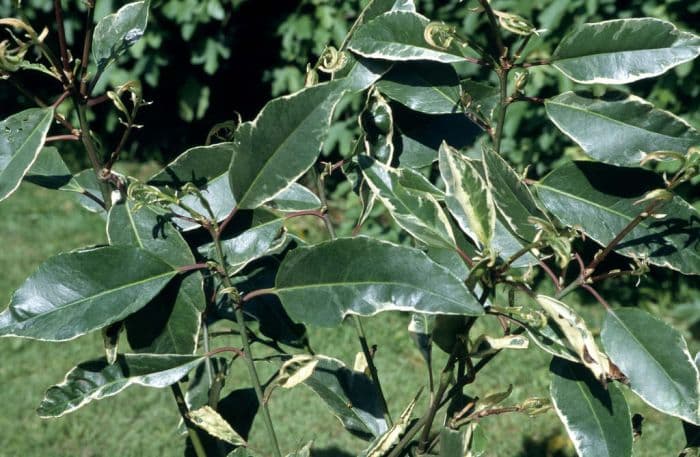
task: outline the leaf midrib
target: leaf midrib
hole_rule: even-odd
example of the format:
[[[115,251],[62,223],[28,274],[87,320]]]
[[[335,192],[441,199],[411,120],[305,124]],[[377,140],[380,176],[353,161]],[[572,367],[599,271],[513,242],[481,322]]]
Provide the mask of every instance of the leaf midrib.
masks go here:
[[[586,113],[592,116],[600,118],[607,122],[636,130],[638,130],[662,137],[677,140],[682,140],[682,137],[668,135],[666,134],[644,128],[637,125],[626,123],[623,121],[618,120],[595,111],[555,101],[549,101],[546,103],[579,112]],[[567,133],[570,130],[566,129]]]

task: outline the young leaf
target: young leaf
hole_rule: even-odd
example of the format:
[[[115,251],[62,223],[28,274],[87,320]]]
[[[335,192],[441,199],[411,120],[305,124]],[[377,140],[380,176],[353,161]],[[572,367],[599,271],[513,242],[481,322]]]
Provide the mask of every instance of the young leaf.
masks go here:
[[[0,122],[0,202],[12,194],[20,184],[23,178],[36,160],[42,148],[53,119],[53,108],[32,108],[13,115]]]
[[[335,81],[308,88],[291,95],[278,98],[270,102],[264,107],[248,129],[250,135],[241,135],[235,142],[240,142],[232,159],[229,174],[230,185],[239,207],[243,209],[253,209],[275,197],[311,167],[319,154],[320,148],[328,130],[332,114],[344,91],[340,83]]]
[[[558,326],[582,362],[594,375],[600,382],[605,382],[608,369],[608,365],[607,361],[603,359],[591,332],[587,327],[585,321],[567,305],[553,298],[542,295],[537,295],[536,300],[549,316]]]
[[[439,162],[440,172],[446,186],[446,193],[445,202],[448,208],[457,221],[461,229],[481,245],[484,250],[489,248],[494,235],[496,220],[496,212],[491,191],[477,169],[470,160],[464,158],[455,150],[443,142],[439,151]]]
[[[178,281],[173,281],[147,305],[126,320],[127,337],[134,351],[156,353],[189,354],[196,349],[201,321],[201,315],[206,305],[206,301],[203,290],[203,279],[201,273],[195,271]],[[114,246],[126,245],[140,247],[152,253],[175,268],[197,263],[188,245],[179,232],[161,215],[146,206],[134,212],[132,202],[112,206],[107,223],[107,233],[110,244]]]
[[[247,445],[245,441],[231,426],[222,416],[209,406],[206,406],[189,412],[188,416],[193,423],[204,430],[212,436],[236,446],[242,446]]]
[[[564,224],[574,227],[579,227],[590,237],[602,245],[609,243],[636,217],[644,210],[643,205],[634,204],[649,191],[666,186],[656,174],[641,169],[623,168],[588,162],[576,162],[564,165],[552,172],[536,186],[538,195],[546,208]],[[664,219],[646,218],[615,247],[615,252],[688,274],[700,274],[700,242],[696,235],[700,227],[700,214],[690,205],[676,195],[672,200],[665,202],[657,209],[658,213],[667,215]]]
[[[398,310],[434,314],[449,314],[480,315],[483,310],[461,281],[445,268],[433,262],[421,251],[363,237],[341,239],[291,251],[285,258],[277,275],[275,291],[292,318],[312,325],[329,326],[338,325],[347,314],[371,315],[384,311]]]
[[[191,370],[204,360],[204,356],[184,355],[125,354],[117,356],[117,361],[111,365],[103,358],[93,360],[79,364],[68,373],[62,383],[49,388],[37,410],[39,417],[50,418],[60,417],[77,409],[94,400],[98,400],[115,395],[131,385],[139,385],[157,388],[166,387],[177,382]]]
[[[396,11],[383,14],[363,25],[355,32],[349,43],[349,49],[364,57],[394,61],[406,61],[427,60],[447,63],[464,61],[464,57],[457,44],[453,42],[444,48],[438,48],[430,45],[424,38],[425,30],[429,23],[428,19],[417,13]]]
[[[427,245],[452,249],[456,246],[454,234],[447,216],[433,195],[429,193],[412,193],[400,184],[402,173],[366,156],[360,156],[359,161],[364,176],[372,191],[389,211],[397,223],[410,234]]]
[[[387,430],[381,435],[374,439],[368,448],[358,455],[361,457],[382,457],[388,455],[389,451],[399,442],[399,440],[411,423],[412,415],[414,409],[417,401],[422,391],[422,388],[406,407],[396,422]]]
[[[550,367],[553,374],[550,392],[556,412],[564,425],[580,457],[632,457],[632,432],[630,412],[624,397],[615,384],[609,383],[606,390],[583,366],[554,357]]]
[[[700,423],[700,376],[683,337],[678,331],[661,320],[640,309],[624,308],[613,312],[608,312],[605,318],[601,336],[602,342],[610,358],[629,379],[630,388],[651,406],[662,412],[696,424]]]
[[[342,423],[345,428],[352,433],[364,438],[379,436],[387,430],[387,424],[383,417],[383,408],[376,387],[366,375],[352,371],[339,360],[318,355],[318,361],[312,375],[303,382],[320,396],[333,413]]]
[[[104,247],[61,254],[51,258],[40,266],[13,295],[10,305],[0,316],[0,336],[17,336],[48,341],[65,341],[106,326],[122,319],[140,309],[156,296],[178,272],[173,267],[144,249],[124,246],[116,247]]]
[[[575,82],[587,84],[623,84],[659,75],[680,64],[695,59],[700,53],[700,38],[690,33],[679,31],[672,23],[654,18],[636,18],[612,20],[586,24],[582,24],[565,36],[552,55],[552,65]]]
[[[429,114],[448,114],[461,112],[461,95],[458,75],[454,69],[449,65],[431,62],[408,62],[395,65],[390,72],[377,83],[377,88],[386,96],[413,110]]]
[[[692,146],[700,143],[700,133],[683,120],[669,112],[654,108],[651,104],[638,97],[631,95],[622,99],[598,99],[586,97],[572,92],[567,92],[545,102],[546,112],[552,122],[564,133],[579,145],[585,152],[596,160],[617,165],[630,166],[639,166],[641,161],[649,153],[656,151],[674,151],[684,153]]]
[[[98,74],[102,73],[107,66],[125,52],[144,35],[148,19],[150,0],[144,0],[127,4],[120,8],[116,13],[110,14],[101,19],[95,27],[92,42],[92,56],[98,68]]]
[[[535,217],[547,220],[547,216],[541,211],[528,187],[522,181],[516,173],[502,157],[490,148],[483,148],[483,163],[487,182],[492,191],[496,208],[507,225],[519,236],[526,241],[531,242],[535,237],[537,233],[536,227],[527,218]]]

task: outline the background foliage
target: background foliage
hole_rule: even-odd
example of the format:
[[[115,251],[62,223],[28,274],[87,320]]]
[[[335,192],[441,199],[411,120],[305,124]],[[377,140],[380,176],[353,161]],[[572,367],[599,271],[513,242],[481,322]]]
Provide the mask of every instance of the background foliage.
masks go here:
[[[201,143],[214,123],[236,118],[236,113],[249,120],[270,97],[294,91],[302,87],[305,64],[315,61],[326,43],[338,43],[346,33],[349,22],[364,2],[321,0],[282,1],[268,0],[167,0],[153,2],[151,23],[145,36],[102,82],[106,88],[133,79],[143,80],[145,97],[158,103],[144,110],[138,122],[145,125],[128,147],[130,159],[167,161],[193,145]],[[693,30],[700,19],[700,2],[615,1],[494,1],[495,6],[533,19],[537,26],[548,30],[541,37],[550,52],[556,43],[549,36],[561,37],[573,24],[620,17],[651,16],[670,20],[683,29]],[[563,156],[576,157],[579,150],[546,122],[543,108],[529,109],[524,104],[511,107],[503,149],[513,164],[532,167],[531,176],[541,176]],[[658,78],[629,85],[633,92],[651,101],[658,107],[680,114],[696,127],[700,127],[700,112],[698,108],[699,74],[693,67],[698,62],[683,65]],[[671,308],[670,313],[692,333],[699,332],[696,323],[700,318],[700,299],[697,295],[697,282],[654,271],[652,281],[645,282],[630,295],[616,295],[614,290],[604,292],[619,302],[645,297],[658,308]],[[485,36],[485,30],[476,30],[458,0],[443,2],[427,0],[416,3],[426,15],[458,25],[466,36]],[[570,89],[572,83],[554,71],[542,68],[532,71],[530,85],[543,97]],[[349,154],[355,123],[338,122],[325,149],[331,159]],[[52,24],[51,3],[40,0],[24,1],[22,11],[34,24]],[[80,41],[81,18],[79,2],[65,1],[65,10],[69,12],[67,33],[69,40]],[[0,95],[0,119],[28,104],[27,100],[17,99],[13,90],[1,90]],[[120,134],[116,117],[106,109],[95,122],[106,126],[113,137],[104,140],[114,143]],[[98,3],[97,17],[118,8],[123,2],[105,0]],[[335,208],[335,217],[346,217],[349,225],[356,218],[352,208]],[[374,330],[388,353],[394,335]],[[13,16],[14,7],[5,2],[0,7],[0,17]],[[542,449],[531,443],[524,455],[541,455]],[[546,443],[558,433],[553,431],[537,436]],[[405,327],[405,322],[388,322],[399,331]],[[657,455],[658,450],[640,450],[641,455]],[[55,88],[45,88],[45,93],[56,93]],[[33,270],[33,263],[18,278]],[[339,185],[337,193],[349,191]],[[558,452],[553,444],[548,453]],[[408,398],[407,392],[396,392],[402,396]]]

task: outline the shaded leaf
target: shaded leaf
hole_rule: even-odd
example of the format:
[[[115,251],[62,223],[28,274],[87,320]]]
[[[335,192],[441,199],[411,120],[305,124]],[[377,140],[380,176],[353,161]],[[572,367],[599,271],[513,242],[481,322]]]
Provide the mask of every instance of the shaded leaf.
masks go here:
[[[644,208],[633,204],[651,190],[666,187],[658,175],[641,169],[623,168],[588,162],[576,162],[563,165],[550,174],[536,186],[538,195],[546,208],[564,224],[581,228],[590,237],[602,245],[608,245]],[[686,274],[700,274],[700,214],[690,205],[678,196],[658,206],[658,213],[667,215],[664,219],[646,218],[624,238],[614,249],[620,254],[645,260],[652,264],[676,270]]]
[[[12,115],[0,122],[0,202],[12,194],[20,184],[23,178],[35,162],[42,148],[53,119],[53,108],[32,108]]]
[[[158,172],[149,178],[148,183],[157,186],[169,186],[173,188],[179,188],[189,181],[199,187],[204,186],[211,181],[227,172],[235,149],[234,143],[220,143],[208,146],[200,146],[188,149]]]
[[[552,122],[564,133],[574,141],[590,156],[599,161],[624,166],[639,166],[641,161],[649,153],[656,151],[673,151],[685,153],[689,147],[700,144],[700,133],[683,120],[669,112],[654,108],[651,104],[640,98],[632,95],[622,98],[599,99],[582,96],[572,92],[567,92],[545,102],[546,112]]]
[[[23,180],[39,186],[50,189],[61,189],[71,181],[73,177],[72,174],[56,148],[48,146],[42,149],[38,157],[25,176]]]
[[[640,309],[624,308],[606,314],[601,335],[602,344],[610,358],[628,378],[630,388],[651,406],[662,412],[696,424],[700,424],[700,383],[698,370],[690,354],[686,343],[681,333],[661,320]]]
[[[409,62],[397,64],[377,83],[377,88],[386,96],[413,110],[429,114],[448,114],[461,112],[461,98],[459,78],[455,70],[449,65],[431,62]]]
[[[616,385],[611,383],[607,385],[607,390],[581,365],[554,358],[550,367],[553,374],[550,392],[556,412],[564,425],[580,457],[630,457],[632,453],[632,432],[630,412],[624,397]]]
[[[201,321],[201,315],[206,305],[206,301],[203,290],[203,279],[201,273],[194,272],[181,279],[173,281],[147,305],[126,320],[127,335],[132,348],[139,352],[185,354],[192,353],[196,349]],[[132,201],[122,204],[114,205],[110,211],[107,224],[107,233],[110,244],[115,246],[128,245],[142,248],[152,253],[175,268],[191,265],[197,263],[187,243],[166,217],[145,206],[134,212]]]
[[[662,74],[673,67],[696,58],[700,53],[700,38],[692,34],[680,31],[669,22],[653,18],[636,18],[632,19],[620,19],[580,25],[564,37],[552,55],[552,65],[573,80],[582,83],[622,84]]]
[[[49,259],[34,272],[13,295],[10,305],[0,316],[0,336],[17,336],[48,341],[62,341],[71,339],[121,320],[141,308],[160,292],[177,273],[173,267],[144,249],[125,246],[115,247],[105,247],[60,254]]]
[[[318,355],[319,360],[312,375],[303,382],[317,394],[318,394],[348,431],[365,439],[382,434],[388,428],[383,416],[382,402],[378,396],[376,387],[366,375],[352,371],[339,360]]]
[[[340,239],[308,247],[295,249],[286,256],[277,275],[275,291],[292,318],[309,324],[325,326],[338,325],[347,314],[372,315],[382,311],[398,310],[435,314],[453,314],[476,315],[482,314],[483,310],[461,281],[445,268],[433,262],[421,251],[363,237]]]
[[[115,395],[131,385],[139,385],[157,388],[166,387],[178,381],[203,360],[203,356],[186,355],[118,354],[115,364],[110,364],[103,358],[82,363],[71,370],[66,376],[63,382],[48,389],[37,411],[40,417],[45,418],[59,417],[75,410],[94,400],[98,400]]]

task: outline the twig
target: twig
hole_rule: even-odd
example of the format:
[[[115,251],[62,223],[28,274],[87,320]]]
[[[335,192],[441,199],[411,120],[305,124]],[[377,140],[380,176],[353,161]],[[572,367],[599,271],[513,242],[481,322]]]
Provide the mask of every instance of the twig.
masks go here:
[[[48,136],[45,141],[47,143],[57,141],[79,141],[80,137],[76,135],[72,134],[66,134],[62,135]]]
[[[70,74],[70,67],[65,34],[63,17],[62,13],[62,9],[61,0],[54,0],[54,4],[55,16],[58,34],[60,50],[60,55],[63,66],[63,71],[66,75]]]

